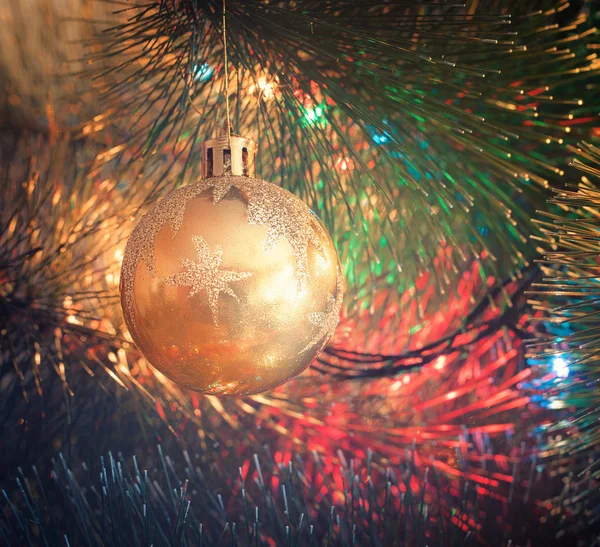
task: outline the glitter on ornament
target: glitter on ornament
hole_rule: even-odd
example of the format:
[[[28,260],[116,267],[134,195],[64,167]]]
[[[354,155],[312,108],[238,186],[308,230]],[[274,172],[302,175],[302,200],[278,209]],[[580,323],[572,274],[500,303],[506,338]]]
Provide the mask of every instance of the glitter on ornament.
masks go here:
[[[327,297],[327,309],[323,312],[313,312],[308,315],[308,319],[311,324],[318,328],[317,332],[306,346],[300,353],[302,353],[321,343],[323,347],[333,334],[339,322],[339,318],[342,305],[343,296],[342,275],[338,271],[337,296],[330,294]]]

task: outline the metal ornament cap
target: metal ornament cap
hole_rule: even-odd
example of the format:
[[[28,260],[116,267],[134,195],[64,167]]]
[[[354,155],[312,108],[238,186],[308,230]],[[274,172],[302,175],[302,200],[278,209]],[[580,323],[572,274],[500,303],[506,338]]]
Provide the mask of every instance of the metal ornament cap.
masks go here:
[[[202,148],[202,179],[227,175],[244,176],[254,178],[256,173],[255,161],[256,157],[256,143],[250,139],[245,138],[227,131],[226,125],[220,136],[204,142]]]

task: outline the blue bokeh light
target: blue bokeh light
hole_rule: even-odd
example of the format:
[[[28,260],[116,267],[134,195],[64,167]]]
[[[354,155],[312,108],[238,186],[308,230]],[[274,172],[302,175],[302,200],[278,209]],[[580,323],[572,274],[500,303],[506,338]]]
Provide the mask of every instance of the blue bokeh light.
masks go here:
[[[205,63],[196,66],[194,72],[194,81],[198,81],[203,82],[208,81],[212,76],[214,72],[214,68],[207,63]]]
[[[569,373],[569,363],[564,357],[560,356],[555,356],[552,360],[552,369],[556,375],[556,376],[560,378],[564,378],[568,377]]]

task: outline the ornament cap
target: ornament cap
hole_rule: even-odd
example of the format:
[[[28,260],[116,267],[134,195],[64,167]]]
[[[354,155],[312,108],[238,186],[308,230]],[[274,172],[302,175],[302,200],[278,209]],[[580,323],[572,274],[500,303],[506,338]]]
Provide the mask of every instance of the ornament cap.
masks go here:
[[[227,121],[220,136],[203,142],[202,170],[202,178],[208,178],[227,175],[233,175],[250,177],[255,178],[255,167],[256,145],[254,141],[237,135],[232,132],[230,138],[227,129]]]

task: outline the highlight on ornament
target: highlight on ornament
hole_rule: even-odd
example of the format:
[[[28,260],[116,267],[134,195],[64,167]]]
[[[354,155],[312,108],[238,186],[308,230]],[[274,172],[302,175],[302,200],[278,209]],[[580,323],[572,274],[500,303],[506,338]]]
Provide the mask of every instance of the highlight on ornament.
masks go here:
[[[150,363],[172,380],[190,389],[216,395],[248,395],[276,387],[303,371],[324,348],[337,326],[343,297],[343,281],[340,264],[332,239],[318,217],[298,198],[282,188],[255,178],[255,144],[250,140],[224,131],[220,137],[205,142],[203,148],[203,179],[175,190],[144,215],[131,234],[124,253],[121,278],[122,305],[127,326],[134,341]]]

